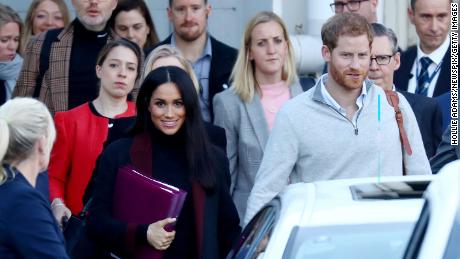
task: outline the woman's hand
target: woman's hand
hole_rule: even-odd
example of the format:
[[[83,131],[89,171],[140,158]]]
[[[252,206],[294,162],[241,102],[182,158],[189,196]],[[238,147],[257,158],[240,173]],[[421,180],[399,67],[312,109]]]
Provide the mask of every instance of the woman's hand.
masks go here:
[[[61,229],[63,228],[63,223],[65,218],[68,219],[71,217],[71,212],[65,205],[61,199],[57,198],[55,198],[51,204],[51,208],[52,212],[58,223]]]
[[[174,239],[175,235],[175,231],[168,232],[163,228],[167,225],[175,222],[177,220],[174,218],[166,218],[166,219],[153,223],[148,226],[147,235],[147,239],[149,244],[158,250],[166,250],[170,245]]]

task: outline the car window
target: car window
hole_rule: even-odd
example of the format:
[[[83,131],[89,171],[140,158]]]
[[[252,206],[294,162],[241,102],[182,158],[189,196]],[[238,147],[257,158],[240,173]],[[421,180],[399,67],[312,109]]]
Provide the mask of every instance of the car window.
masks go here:
[[[350,188],[354,200],[379,199],[399,199],[418,198],[422,198],[425,191],[429,185],[430,181],[408,181],[406,182],[393,182],[371,183],[352,185]]]
[[[293,229],[289,238],[289,243],[283,254],[283,259],[300,259],[307,258],[312,259],[335,258],[348,258],[399,259],[403,256],[405,248],[409,240],[412,230],[414,226],[414,222],[385,222],[381,223],[372,223],[343,225],[311,226],[302,226]]]
[[[255,259],[264,253],[267,246],[277,219],[279,211],[279,206],[274,203],[280,203],[273,201],[257,213],[256,215],[244,229],[240,237],[236,246],[232,250],[227,257],[227,259]]]

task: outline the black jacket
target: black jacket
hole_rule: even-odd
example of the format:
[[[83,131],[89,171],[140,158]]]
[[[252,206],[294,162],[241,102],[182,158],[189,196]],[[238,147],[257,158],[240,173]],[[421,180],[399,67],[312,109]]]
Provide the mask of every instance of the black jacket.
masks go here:
[[[136,245],[146,244],[146,225],[136,225],[134,232],[128,231],[127,224],[112,217],[112,208],[114,189],[117,174],[120,167],[129,163],[135,165],[142,170],[144,166],[151,166],[152,148],[146,143],[150,143],[149,139],[134,137],[116,141],[108,146],[101,155],[96,168],[96,177],[94,183],[94,197],[89,211],[88,224],[88,234],[97,242],[110,250],[121,252],[126,251],[132,251],[133,249],[126,240],[134,240]],[[214,148],[213,157],[218,165],[217,179],[218,183],[215,191],[211,193],[205,192],[195,184],[192,192],[195,214],[196,239],[189,241],[195,243],[202,258],[224,258],[229,251],[234,241],[238,236],[240,231],[238,214],[229,192],[229,176],[228,161],[224,153],[219,148]]]
[[[416,94],[414,94],[404,91],[399,91],[408,101],[415,115],[420,131],[427,156],[430,159],[436,152],[438,146],[441,141],[442,133],[442,115],[441,108],[438,103],[435,99]]]
[[[411,74],[412,68],[417,55],[417,46],[411,46],[406,51],[401,54],[401,66],[395,73],[393,82],[398,90],[407,91],[408,87],[408,83],[410,79],[416,75]],[[439,74],[433,94],[433,98],[434,97],[438,96],[448,91],[450,91],[451,87],[450,75],[451,53],[451,48],[450,44],[448,50],[443,58]]]

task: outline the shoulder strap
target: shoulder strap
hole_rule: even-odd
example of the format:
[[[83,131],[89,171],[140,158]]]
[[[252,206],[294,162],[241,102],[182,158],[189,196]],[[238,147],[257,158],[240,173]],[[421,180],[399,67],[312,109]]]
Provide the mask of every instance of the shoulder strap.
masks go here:
[[[400,139],[403,147],[407,154],[412,155],[412,150],[410,144],[403,126],[403,117],[401,111],[399,107],[399,98],[397,92],[390,90],[385,90],[385,93],[389,104],[394,108],[395,112],[395,116],[399,130],[400,135]]]
[[[45,37],[40,53],[39,73],[36,79],[36,82],[33,95],[32,97],[34,98],[38,98],[39,97],[45,72],[48,70],[49,66],[51,47],[52,43],[56,40],[59,33],[64,29],[60,28],[59,29],[55,29],[47,31]]]

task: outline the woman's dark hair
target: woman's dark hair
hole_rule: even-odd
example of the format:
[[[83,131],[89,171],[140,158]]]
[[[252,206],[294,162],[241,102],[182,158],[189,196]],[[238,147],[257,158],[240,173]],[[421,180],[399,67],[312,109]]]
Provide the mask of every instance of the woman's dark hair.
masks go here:
[[[143,0],[119,0],[116,9],[112,13],[111,17],[109,20],[109,27],[114,30],[115,28],[115,20],[119,13],[125,11],[123,12],[128,12],[132,10],[138,10],[144,18],[149,29],[149,33],[146,41],[145,46],[141,46],[145,49],[149,49],[152,48],[158,44],[159,40],[155,28],[153,20],[151,16],[148,8]]]
[[[166,83],[174,83],[180,93],[186,112],[185,122],[182,126],[185,134],[186,155],[192,179],[195,180],[207,190],[213,190],[216,184],[216,177],[214,173],[216,165],[211,156],[212,152],[202,117],[198,97],[192,81],[189,75],[183,69],[173,66],[167,66],[158,68],[150,72],[144,80],[140,88],[136,103],[137,115],[135,124],[132,131],[134,135],[143,133],[152,123],[149,108],[151,97],[158,87]]]

